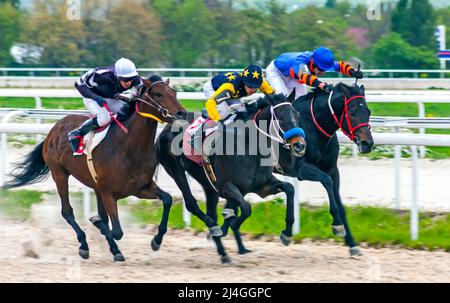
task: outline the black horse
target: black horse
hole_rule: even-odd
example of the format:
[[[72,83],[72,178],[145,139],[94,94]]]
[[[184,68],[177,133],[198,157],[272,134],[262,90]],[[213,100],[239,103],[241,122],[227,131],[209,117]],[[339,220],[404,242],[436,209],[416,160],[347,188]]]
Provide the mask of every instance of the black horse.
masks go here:
[[[361,254],[360,250],[353,238],[346,217],[346,212],[339,193],[340,183],[340,177],[337,162],[339,154],[339,145],[336,132],[339,129],[358,145],[360,153],[370,153],[374,143],[371,135],[369,123],[370,111],[365,100],[365,91],[364,86],[348,86],[339,82],[330,94],[317,90],[299,98],[293,103],[294,108],[300,113],[300,126],[305,130],[308,143],[305,156],[299,159],[291,157],[285,150],[281,149],[278,164],[275,168],[275,172],[292,177],[296,177],[300,180],[317,181],[323,185],[327,192],[330,205],[330,212],[333,218],[332,230],[335,235],[345,237],[345,242],[350,248],[350,255],[355,256]]]
[[[236,118],[251,122],[244,129],[244,133],[236,134],[235,129],[228,127],[219,127],[220,138],[229,138],[225,133],[233,132],[234,140],[230,142],[222,141],[224,146],[233,147],[233,152],[244,146],[244,153],[228,155],[213,154],[210,158],[210,162],[218,179],[214,185],[209,181],[202,167],[186,158],[183,154],[175,153],[172,148],[175,138],[180,136],[180,131],[174,131],[172,125],[168,125],[161,133],[156,143],[156,150],[159,161],[181,190],[188,210],[202,220],[209,228],[217,247],[222,263],[227,264],[231,262],[221,242],[220,233],[211,232],[211,228],[217,226],[217,207],[219,196],[224,198],[228,201],[224,211],[225,224],[221,231],[227,231],[231,227],[239,244],[238,248],[241,255],[249,251],[242,244],[239,229],[244,220],[251,215],[251,205],[243,199],[245,194],[252,192],[263,197],[285,191],[287,198],[286,225],[280,236],[285,245],[289,244],[289,239],[292,235],[292,227],[294,220],[293,204],[294,188],[290,183],[281,181],[273,176],[273,162],[268,165],[261,165],[263,159],[268,160],[271,156],[271,140],[267,135],[280,139],[282,133],[284,138],[279,140],[286,147],[285,151],[293,157],[302,157],[305,151],[304,132],[298,128],[299,114],[292,106],[293,94],[287,99],[282,95],[275,95],[262,98],[265,106],[255,114],[239,113]],[[186,171],[202,185],[206,196],[207,215],[201,210],[191,192],[186,176]],[[260,128],[264,122],[275,127],[277,132],[266,131],[266,135],[262,135]],[[269,149],[269,153],[264,155],[260,147],[261,140]],[[253,132],[257,134],[256,138],[248,135]],[[245,143],[239,147],[237,142]],[[237,211],[239,206],[240,212],[239,217]],[[245,136],[243,142],[241,135]],[[256,153],[252,153],[256,148]]]

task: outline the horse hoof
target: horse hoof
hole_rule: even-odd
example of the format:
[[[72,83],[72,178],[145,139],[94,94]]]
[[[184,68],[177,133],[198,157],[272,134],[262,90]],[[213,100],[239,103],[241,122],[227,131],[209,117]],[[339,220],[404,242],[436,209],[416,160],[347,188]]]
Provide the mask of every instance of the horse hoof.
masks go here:
[[[239,249],[239,254],[242,254],[240,255],[245,254],[252,252],[253,251],[245,248],[242,249]]]
[[[79,249],[79,254],[81,257],[81,258],[85,259],[89,259],[89,250]]]
[[[217,225],[215,226],[213,226],[209,228],[209,234],[214,237],[219,237],[223,236],[223,233],[221,228]]]
[[[291,238],[287,236],[282,232],[280,236],[280,239],[283,245],[288,246],[289,246],[291,242]]]
[[[125,260],[124,256],[120,253],[119,253],[115,255],[114,256],[114,262],[124,262]]]
[[[356,257],[361,256],[364,254],[361,251],[360,247],[358,246],[354,246],[349,249],[350,253],[351,258],[352,257]]]
[[[153,251],[157,251],[159,250],[161,245],[158,245],[154,239],[151,241],[151,247]]]
[[[332,230],[333,234],[339,237],[345,237],[346,235],[346,233],[344,225],[340,225],[336,226],[332,225]]]
[[[230,257],[227,255],[223,256],[221,256],[221,259],[222,265],[226,266],[230,266],[232,265],[232,261]]]

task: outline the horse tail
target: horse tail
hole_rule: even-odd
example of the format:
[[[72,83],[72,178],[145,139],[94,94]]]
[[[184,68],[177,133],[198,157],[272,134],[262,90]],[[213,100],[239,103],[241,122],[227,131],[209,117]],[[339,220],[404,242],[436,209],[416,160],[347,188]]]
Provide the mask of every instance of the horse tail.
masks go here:
[[[43,158],[42,153],[43,149],[44,141],[35,147],[33,151],[27,155],[19,162],[14,163],[15,167],[9,175],[14,178],[13,179],[5,183],[2,188],[5,189],[9,189],[22,186],[29,184],[37,183],[44,180],[48,177],[49,169]]]

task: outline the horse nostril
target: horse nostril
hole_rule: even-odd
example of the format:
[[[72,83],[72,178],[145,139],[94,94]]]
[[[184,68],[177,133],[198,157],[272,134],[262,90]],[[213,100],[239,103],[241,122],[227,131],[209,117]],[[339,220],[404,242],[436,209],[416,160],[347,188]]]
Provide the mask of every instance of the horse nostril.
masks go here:
[[[175,113],[175,117],[178,119],[186,119],[187,111],[183,110],[180,110]]]
[[[305,145],[300,143],[301,142],[297,142],[293,144],[293,147],[294,153],[300,156],[302,156],[304,154],[305,150]]]
[[[372,150],[373,146],[373,142],[369,141],[361,141],[360,144],[361,152],[364,153],[370,153]]]

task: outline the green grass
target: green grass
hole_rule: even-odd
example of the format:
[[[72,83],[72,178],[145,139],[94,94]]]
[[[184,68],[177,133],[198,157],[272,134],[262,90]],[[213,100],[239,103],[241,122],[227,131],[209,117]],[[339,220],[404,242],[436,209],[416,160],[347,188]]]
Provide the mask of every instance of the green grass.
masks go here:
[[[410,241],[410,217],[408,211],[399,211],[375,207],[359,206],[357,207],[347,207],[348,221],[356,241],[366,243],[371,246],[380,247],[388,245],[399,245],[419,249],[443,249],[450,251],[450,213],[440,214],[420,213],[419,241]],[[285,207],[280,198],[272,201],[252,205],[252,215],[241,227],[242,232],[250,234],[256,238],[262,235],[279,235],[284,228]],[[331,232],[331,225],[332,219],[327,206],[315,207],[301,205],[301,233],[293,237],[294,241],[299,242],[303,239],[307,238],[315,240],[334,239],[340,242],[344,240],[334,237]],[[134,217],[142,224],[159,224],[162,213],[162,208],[160,203],[148,201],[140,201],[136,204],[127,206]],[[185,227],[182,218],[182,203],[173,203],[168,226],[179,229]],[[205,224],[192,215],[191,227],[200,231],[206,231]],[[200,206],[204,211],[205,205],[201,202]],[[222,219],[219,215],[219,222],[221,225]]]
[[[0,216],[2,216],[21,220],[25,220],[29,217],[32,205],[41,202],[41,198],[43,193],[36,191],[24,190],[14,191],[10,191],[0,190]]]
[[[68,110],[79,109],[86,109],[81,98],[41,98],[43,108],[50,109],[64,109]],[[0,97],[0,107],[7,108],[35,108],[35,99],[31,98],[13,97],[14,98],[6,97]],[[192,111],[200,111],[204,106],[204,102],[200,100],[179,100],[187,110]]]

